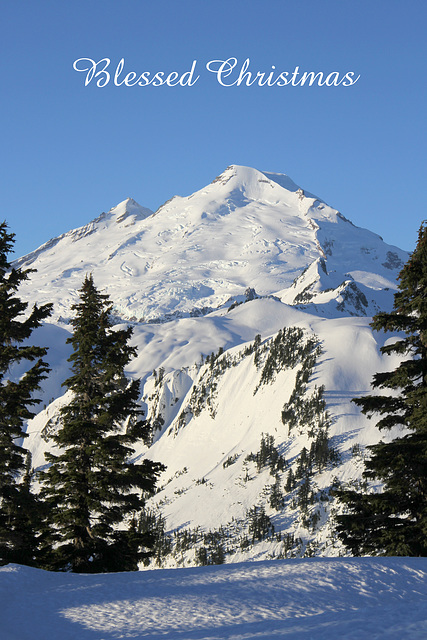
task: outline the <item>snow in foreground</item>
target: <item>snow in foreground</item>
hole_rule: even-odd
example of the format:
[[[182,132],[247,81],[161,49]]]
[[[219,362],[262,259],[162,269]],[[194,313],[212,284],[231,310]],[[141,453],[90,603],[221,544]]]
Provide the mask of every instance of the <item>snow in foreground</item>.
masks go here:
[[[322,639],[426,639],[427,632],[427,558],[407,558],[317,559],[261,562],[187,569],[146,571],[137,573],[97,575],[60,574],[13,565],[0,568],[0,639],[5,640],[78,640],[105,640],[123,638],[182,640]]]

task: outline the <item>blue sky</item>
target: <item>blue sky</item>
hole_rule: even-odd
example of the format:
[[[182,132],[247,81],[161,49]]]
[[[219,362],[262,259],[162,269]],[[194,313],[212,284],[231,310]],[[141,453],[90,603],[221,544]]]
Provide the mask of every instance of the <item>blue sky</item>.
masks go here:
[[[425,78],[427,3],[423,0],[248,0],[183,0],[148,2],[144,0],[53,0],[3,0],[1,7],[1,143],[3,164],[0,176],[3,214],[16,236],[16,256],[23,255],[54,236],[85,223],[129,196],[153,210],[175,194],[188,195],[206,184],[231,164],[243,164],[262,170],[286,173],[303,188],[318,195],[357,224],[381,234],[387,242],[412,251],[421,220],[427,217],[423,193],[426,177],[426,129],[427,95]],[[283,86],[221,86],[205,64],[214,59],[224,60],[235,57],[238,69],[249,57],[251,72],[292,71],[353,72],[361,78],[351,87]],[[84,85],[85,75],[72,69],[75,59],[110,57],[110,71],[124,58],[126,72],[187,72],[195,59],[198,79],[194,86],[128,87]]]

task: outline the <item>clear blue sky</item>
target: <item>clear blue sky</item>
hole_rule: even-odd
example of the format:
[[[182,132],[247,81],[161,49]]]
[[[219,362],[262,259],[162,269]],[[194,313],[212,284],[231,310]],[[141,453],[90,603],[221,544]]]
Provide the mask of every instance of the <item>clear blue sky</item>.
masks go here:
[[[288,173],[297,184],[321,197],[357,224],[381,234],[387,242],[412,251],[421,220],[427,217],[423,191],[426,183],[427,45],[427,2],[423,0],[236,0],[84,0],[3,0],[1,7],[1,195],[4,217],[16,236],[16,256],[24,254],[54,236],[85,223],[129,196],[153,210],[174,194],[187,195],[207,184],[230,164],[244,164],[261,170]],[[354,72],[361,77],[352,87],[266,86],[221,86],[205,66],[210,60],[236,57],[239,68],[248,57],[251,72],[292,71],[299,65],[301,71]],[[110,72],[125,58],[125,72],[188,71],[194,59],[199,80],[192,86],[128,87],[84,85],[85,74],[73,70],[73,61],[80,58],[111,59]]]

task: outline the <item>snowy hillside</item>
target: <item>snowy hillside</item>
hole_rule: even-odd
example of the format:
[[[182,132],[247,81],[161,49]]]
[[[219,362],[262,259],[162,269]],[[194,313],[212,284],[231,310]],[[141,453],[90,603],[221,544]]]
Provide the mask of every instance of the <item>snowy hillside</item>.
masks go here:
[[[0,568],[0,598],[3,604],[0,614],[0,637],[4,640],[102,640],[126,639],[162,640],[311,640],[367,640],[424,640],[427,634],[427,563],[425,558],[382,558],[344,559],[340,558],[265,562],[206,568],[154,571],[130,574],[88,575],[53,573],[12,565]]]
[[[379,355],[380,335],[374,339],[367,318],[322,319],[272,299],[259,299],[200,318],[179,319],[165,324],[135,326],[135,342],[139,347],[139,356],[132,364],[132,372],[144,376],[143,401],[153,426],[153,443],[148,451],[142,442],[137,455],[146,455],[167,465],[157,493],[148,503],[153,514],[164,521],[165,535],[159,530],[157,566],[180,566],[215,561],[217,551],[226,562],[265,558],[314,555],[337,555],[343,551],[334,536],[332,517],[336,509],[333,491],[341,483],[360,481],[366,445],[379,440],[378,432],[350,400],[357,395],[368,392],[372,374],[392,365]],[[58,426],[58,409],[67,399],[66,395],[57,399],[29,423],[27,446],[32,450],[34,466],[44,466],[44,451],[53,449],[49,436]],[[151,363],[157,371],[147,372],[147,363]]]
[[[163,462],[167,468],[160,480],[158,493],[149,500],[146,518],[157,527],[157,548],[151,566],[169,567],[290,557],[337,556],[344,552],[333,531],[338,506],[334,493],[339,486],[360,486],[366,446],[380,440],[377,429],[350,400],[369,391],[373,373],[395,367],[395,360],[381,356],[379,348],[393,336],[371,333],[369,316],[392,305],[397,275],[408,254],[383,242],[377,235],[357,227],[320,200],[298,188],[287,176],[232,166],[207,187],[186,198],[175,197],[153,214],[128,199],[88,225],[51,241],[17,263],[38,269],[21,293],[24,299],[55,302],[54,324],[44,326],[33,338],[50,347],[49,358],[54,370],[44,389],[45,408],[28,425],[28,445],[37,469],[45,465],[44,452],[53,448],[49,436],[59,427],[59,409],[67,400],[59,386],[66,376],[68,317],[85,273],[92,272],[97,287],[110,295],[118,321],[133,318],[133,341],[139,353],[128,369],[129,376],[141,378],[141,400],[153,427],[151,447],[140,444],[135,454]]]

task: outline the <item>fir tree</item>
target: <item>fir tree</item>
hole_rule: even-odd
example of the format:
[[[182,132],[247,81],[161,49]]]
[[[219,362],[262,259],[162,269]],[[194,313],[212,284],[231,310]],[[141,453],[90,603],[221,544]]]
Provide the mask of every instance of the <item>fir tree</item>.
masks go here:
[[[164,468],[161,464],[146,460],[138,464],[130,462],[135,441],[149,438],[149,426],[143,419],[138,404],[140,381],[127,381],[123,369],[136,354],[136,350],[128,344],[132,332],[132,328],[113,330],[111,315],[112,305],[107,296],[99,294],[90,275],[84,280],[79,302],[73,306],[75,314],[72,324],[74,331],[68,341],[74,349],[70,357],[72,374],[64,384],[73,392],[71,402],[61,410],[61,427],[53,439],[62,452],[57,455],[47,454],[46,458],[52,465],[42,476],[42,495],[50,507],[50,528],[51,542],[55,549],[50,561],[50,568],[80,572],[99,572],[137,570],[139,561],[145,558],[154,542],[150,532],[139,530],[138,517],[144,505],[146,496],[153,492],[158,475]]]
[[[34,396],[49,369],[43,358],[47,352],[46,348],[25,344],[33,332],[51,312],[51,305],[36,306],[28,313],[28,303],[23,302],[17,295],[17,290],[33,270],[16,268],[7,260],[14,243],[14,234],[8,232],[8,226],[4,221],[0,226],[0,563],[13,562],[24,564],[36,564],[37,530],[33,517],[37,511],[36,499],[30,489],[30,472],[23,483],[23,477],[26,467],[27,453],[21,442],[27,435],[24,430],[26,421],[35,415],[31,408],[40,401]],[[19,368],[20,377],[12,375],[14,366]]]
[[[286,481],[285,488],[287,492],[291,492],[295,487],[296,485],[296,481],[292,468],[290,468],[288,474]]]
[[[392,313],[380,313],[373,318],[372,327],[376,330],[403,332],[406,336],[381,348],[382,354],[397,354],[403,358],[400,365],[392,371],[375,374],[373,381],[373,388],[389,390],[389,394],[367,396],[354,400],[366,415],[379,414],[380,419],[377,425],[380,430],[388,430],[394,427],[400,428],[400,434],[389,443],[382,442],[370,447],[371,456],[365,463],[364,478],[381,480],[383,487],[379,493],[340,492],[339,496],[350,512],[339,517],[338,533],[345,545],[355,554],[427,556],[427,227],[425,222],[421,225],[417,247],[399,275],[398,291],[395,295]]]
[[[276,510],[279,511],[284,508],[285,500],[281,490],[281,486],[280,477],[276,474],[275,478],[275,482],[271,489],[269,501],[271,507]]]

